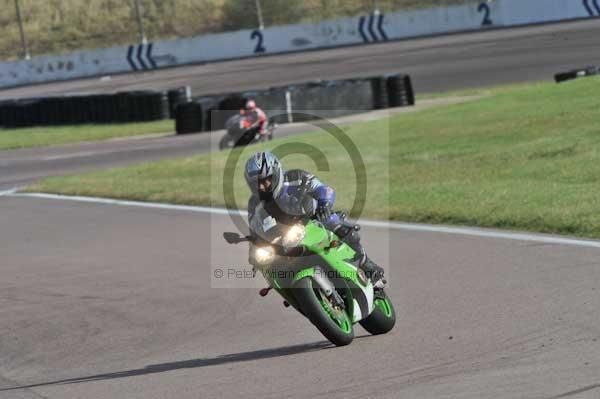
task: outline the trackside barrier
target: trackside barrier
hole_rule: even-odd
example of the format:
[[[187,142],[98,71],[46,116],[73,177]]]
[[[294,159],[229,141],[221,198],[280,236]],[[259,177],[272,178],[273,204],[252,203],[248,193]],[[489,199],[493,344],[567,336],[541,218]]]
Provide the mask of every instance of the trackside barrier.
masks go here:
[[[329,118],[363,110],[414,105],[414,95],[410,77],[406,75],[387,75],[385,76],[334,81],[317,81],[265,90],[240,93],[228,93],[212,96],[205,96],[192,103],[189,86],[163,92],[155,91],[139,91],[104,94],[80,95],[25,99],[0,102],[0,127],[8,128],[36,126],[81,124],[88,123],[117,123],[151,121],[172,118],[176,119],[176,129],[178,133],[185,133],[222,129],[230,116],[238,112],[250,98],[256,99],[263,108],[278,112],[277,122],[282,123],[290,122],[286,116],[292,108],[304,110],[330,110]]]
[[[167,91],[167,95],[169,106],[169,118],[175,119],[175,109],[179,104],[186,103],[191,101],[191,90],[190,86],[181,87],[176,89],[172,89]]]
[[[199,132],[204,130],[204,126],[203,124],[204,120],[201,103],[196,102],[180,103],[175,109],[175,126],[177,134],[185,134]]]
[[[334,117],[351,114],[365,110],[414,105],[414,93],[410,76],[399,74],[333,81],[317,81],[289,86],[272,88],[262,91],[249,91],[241,93],[228,93],[211,96],[203,96],[188,104],[179,105],[176,109],[176,132],[180,134],[223,129],[228,118],[240,111],[248,99],[255,99],[260,107],[273,113],[269,117],[278,123],[299,122],[308,120],[309,116],[304,114],[304,120],[299,120],[297,114],[291,119],[292,110],[318,110],[321,117]]]
[[[555,79],[556,83],[560,83],[569,80],[576,79],[580,77],[592,76],[596,75],[600,72],[600,68],[595,66],[589,66],[587,67],[581,68],[559,73],[555,75]]]
[[[11,128],[33,126],[64,125],[91,123],[116,123],[150,121],[158,120],[167,118],[169,114],[169,104],[165,93],[153,91],[136,91],[110,94],[84,95],[25,99],[0,102],[0,127]]]
[[[188,64],[216,61],[361,44],[376,43],[414,37],[463,31],[474,31],[497,27],[505,27],[576,19],[593,18],[600,16],[599,0],[483,0],[478,3],[385,14],[381,13],[324,21],[318,23],[280,26],[259,30],[247,30],[115,47],[90,51],[82,51],[59,55],[34,57],[30,60],[0,63],[0,88],[30,84],[130,72],[145,71]]]

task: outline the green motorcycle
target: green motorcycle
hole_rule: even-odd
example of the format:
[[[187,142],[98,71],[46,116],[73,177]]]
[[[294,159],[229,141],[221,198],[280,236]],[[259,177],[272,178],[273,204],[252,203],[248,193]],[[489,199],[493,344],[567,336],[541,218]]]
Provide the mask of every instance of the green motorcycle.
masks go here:
[[[326,338],[337,346],[349,345],[354,338],[353,325],[358,322],[371,334],[381,334],[389,332],[395,326],[395,312],[392,303],[382,288],[375,289],[359,265],[362,260],[351,247],[344,243],[333,233],[325,228],[322,223],[304,216],[284,223],[275,219],[260,204],[250,222],[251,236],[242,237],[238,234],[227,232],[223,234],[226,241],[231,244],[250,242],[250,263],[263,274],[270,287],[260,294],[264,296],[271,289],[275,289],[284,299],[284,306],[292,306],[311,321]]]

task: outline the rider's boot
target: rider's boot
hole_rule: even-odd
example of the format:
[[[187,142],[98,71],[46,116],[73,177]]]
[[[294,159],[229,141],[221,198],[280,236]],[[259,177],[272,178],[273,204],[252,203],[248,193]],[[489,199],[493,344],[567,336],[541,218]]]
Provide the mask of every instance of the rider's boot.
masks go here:
[[[366,276],[370,279],[373,285],[377,289],[385,288],[384,287],[387,282],[384,276],[385,271],[382,267],[378,265],[374,262],[368,257],[366,257],[365,261],[361,264],[360,268],[364,271]]]

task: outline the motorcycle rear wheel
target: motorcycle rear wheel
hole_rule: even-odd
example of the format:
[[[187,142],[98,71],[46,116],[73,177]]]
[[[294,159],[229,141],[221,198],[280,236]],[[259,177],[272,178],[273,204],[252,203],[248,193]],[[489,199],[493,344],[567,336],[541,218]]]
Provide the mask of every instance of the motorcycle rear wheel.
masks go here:
[[[369,316],[359,322],[363,328],[373,335],[383,334],[388,332],[393,329],[396,319],[395,310],[392,303],[384,292],[381,298],[376,298],[374,302],[374,310]]]

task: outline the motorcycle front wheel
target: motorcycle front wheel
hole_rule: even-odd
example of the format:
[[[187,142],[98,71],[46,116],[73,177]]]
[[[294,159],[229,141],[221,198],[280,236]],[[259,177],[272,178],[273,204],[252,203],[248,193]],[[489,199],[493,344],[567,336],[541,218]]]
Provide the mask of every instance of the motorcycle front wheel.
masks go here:
[[[234,147],[235,143],[234,139],[232,138],[228,135],[227,135],[223,137],[219,143],[219,149],[221,150],[225,149],[232,148]]]
[[[299,280],[294,286],[294,295],[304,314],[319,331],[330,341],[337,346],[342,346],[350,344],[354,338],[353,325],[347,313],[332,303],[310,277]]]

